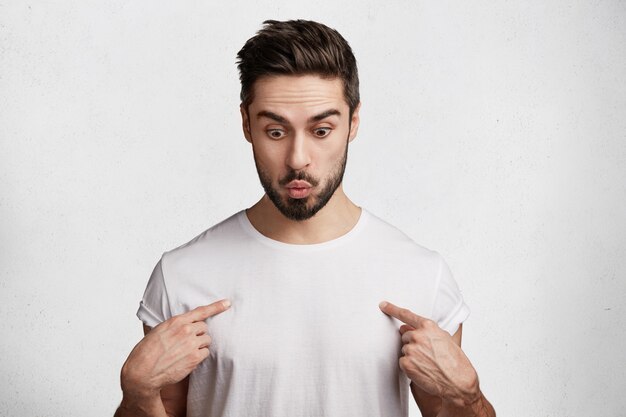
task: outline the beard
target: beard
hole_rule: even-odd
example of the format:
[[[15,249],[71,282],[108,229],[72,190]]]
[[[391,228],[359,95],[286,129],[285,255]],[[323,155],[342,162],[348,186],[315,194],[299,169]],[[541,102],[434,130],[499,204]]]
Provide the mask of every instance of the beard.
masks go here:
[[[272,181],[270,175],[259,164],[253,150],[255,164],[262,187],[269,198],[278,210],[286,217],[295,221],[301,221],[309,219],[313,216],[326,205],[342,182],[347,162],[348,142],[346,140],[346,147],[342,158],[333,168],[326,180],[323,188],[316,197],[313,193],[304,198],[296,199],[287,196],[285,200],[280,194],[278,190],[273,187]],[[291,169],[284,178],[279,180],[279,186],[283,186],[294,180],[301,180],[309,182],[313,188],[321,182],[303,171],[297,172]],[[311,200],[315,200],[312,205],[309,204]]]

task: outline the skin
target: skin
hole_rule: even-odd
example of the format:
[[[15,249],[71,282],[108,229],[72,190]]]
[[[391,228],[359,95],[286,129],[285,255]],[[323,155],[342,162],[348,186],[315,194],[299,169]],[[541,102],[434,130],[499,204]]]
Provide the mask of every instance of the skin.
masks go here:
[[[315,185],[305,204],[307,208],[313,208],[318,204],[325,188],[335,179],[346,156],[347,146],[356,136],[359,125],[359,107],[350,118],[348,105],[343,96],[343,86],[339,79],[328,80],[315,76],[277,76],[258,79],[254,87],[254,99],[248,109],[241,108],[243,133],[246,139],[252,146],[258,173],[262,182],[269,180],[282,205],[302,204],[302,202],[290,202],[287,190],[283,184],[295,175],[310,178]],[[287,218],[271,200],[267,193],[247,211],[248,219],[259,232],[275,240],[295,244],[310,244],[324,242],[338,237],[348,232],[358,221],[361,209],[347,198],[340,181],[333,194],[324,206],[319,208],[313,216],[301,221]],[[310,120],[316,116],[327,114],[331,110],[340,114],[331,114],[320,120]],[[279,117],[280,121],[268,114]]]
[[[486,416],[495,417],[495,411],[480,390],[478,376],[475,370],[461,348],[461,340],[462,324],[453,336],[439,327],[434,321],[420,316],[407,309],[399,307],[384,300],[378,307],[385,313],[403,322],[399,330],[403,344],[402,355],[399,360],[399,367],[411,381],[411,389],[417,404],[424,417],[439,416],[470,416],[481,417]]]
[[[184,393],[185,402],[181,401],[183,381],[199,363],[209,355],[210,337],[207,333],[206,319],[223,312],[231,306],[228,300],[220,300],[209,305],[198,307],[186,313],[172,317],[156,326],[134,347],[121,369],[121,383],[123,394],[122,402],[114,417],[138,416],[167,417],[165,416],[184,416],[186,412],[186,389]],[[169,395],[174,394],[170,401],[165,400]],[[165,399],[161,396],[165,390]]]
[[[360,104],[351,115],[343,94],[343,85],[339,79],[323,79],[315,75],[263,77],[254,86],[254,99],[248,108],[241,107],[242,125],[245,138],[252,146],[255,162],[261,183],[266,192],[258,202],[245,212],[257,231],[272,239],[291,244],[315,244],[338,238],[352,229],[358,221],[361,211],[344,193],[342,183],[349,143],[357,136]],[[163,322],[151,330],[144,326],[146,335],[131,353],[122,370],[122,386],[124,398],[116,416],[185,416],[189,373],[207,356],[210,342],[204,320],[227,309],[221,301]],[[453,337],[438,327],[436,323],[389,303],[380,307],[381,311],[405,323],[398,331],[404,345],[398,367],[411,379],[411,390],[423,416],[495,416],[493,409],[481,393],[476,372],[461,349],[461,325]],[[308,198],[291,198],[285,185],[293,179],[307,180],[312,186]]]

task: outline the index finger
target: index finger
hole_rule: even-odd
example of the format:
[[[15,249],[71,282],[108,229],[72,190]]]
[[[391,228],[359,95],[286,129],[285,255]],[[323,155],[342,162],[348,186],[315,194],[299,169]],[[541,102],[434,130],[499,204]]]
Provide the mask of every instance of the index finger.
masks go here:
[[[184,314],[184,316],[194,322],[198,321],[202,321],[210,317],[220,313],[228,309],[231,305],[230,301],[226,299],[221,300],[217,301],[210,304],[197,307],[195,309],[191,310]]]
[[[421,327],[426,319],[414,313],[407,309],[399,307],[387,301],[384,301],[379,304],[380,309],[385,313],[415,328]]]

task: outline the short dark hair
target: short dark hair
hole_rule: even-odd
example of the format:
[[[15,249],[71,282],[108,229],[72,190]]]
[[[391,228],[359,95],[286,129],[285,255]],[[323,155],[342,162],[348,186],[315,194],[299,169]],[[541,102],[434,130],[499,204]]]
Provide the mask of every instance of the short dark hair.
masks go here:
[[[240,74],[241,90],[240,97],[245,110],[253,100],[253,85],[260,77],[275,75],[303,75],[314,74],[326,78],[339,78],[343,81],[345,99],[348,104],[351,116],[360,101],[358,74],[356,60],[349,44],[337,31],[318,22],[303,20],[291,20],[287,21],[265,20],[263,28],[247,41],[237,55],[237,66]]]

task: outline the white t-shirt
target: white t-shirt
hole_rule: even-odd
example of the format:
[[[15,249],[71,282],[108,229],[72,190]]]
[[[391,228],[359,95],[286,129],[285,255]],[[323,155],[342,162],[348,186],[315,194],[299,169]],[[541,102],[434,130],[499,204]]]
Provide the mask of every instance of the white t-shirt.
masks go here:
[[[187,408],[187,417],[323,417],[368,416],[403,417],[408,415],[409,381],[398,365],[402,343],[399,329],[401,322],[384,314],[378,307],[380,301],[386,300],[437,322],[441,328],[453,334],[470,313],[446,263],[440,255],[415,243],[403,233],[363,208],[359,220],[349,233],[330,241],[308,245],[287,244],[266,237],[254,228],[243,210],[212,227],[182,246],[164,253],[151,276],[136,316],[151,328],[171,317],[224,298],[232,300],[230,309],[206,320],[211,338],[210,355],[190,375]]]

